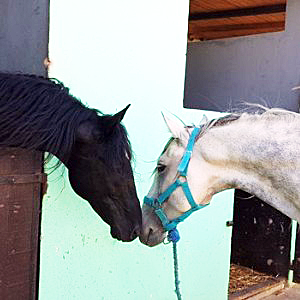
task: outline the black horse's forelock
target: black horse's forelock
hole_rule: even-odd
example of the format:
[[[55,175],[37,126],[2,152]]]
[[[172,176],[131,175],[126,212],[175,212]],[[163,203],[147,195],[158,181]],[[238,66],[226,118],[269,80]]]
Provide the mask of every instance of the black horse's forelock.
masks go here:
[[[128,159],[130,162],[132,158],[132,151],[130,142],[128,138],[127,132],[125,128],[122,124],[118,124],[114,129],[110,137],[107,137],[103,145],[104,149],[105,157],[105,161],[113,171],[121,172],[120,175],[126,176],[127,174],[126,168],[124,168],[124,162]],[[123,174],[121,173],[126,172]]]
[[[98,118],[101,113],[97,110],[88,108],[77,99],[69,93],[69,89],[65,87],[62,83],[56,80],[39,77],[33,75],[15,74],[0,73],[0,146],[22,147],[23,148],[40,150],[45,149],[49,152],[55,155],[59,153],[63,161],[68,161],[75,139],[76,128],[85,120]]]

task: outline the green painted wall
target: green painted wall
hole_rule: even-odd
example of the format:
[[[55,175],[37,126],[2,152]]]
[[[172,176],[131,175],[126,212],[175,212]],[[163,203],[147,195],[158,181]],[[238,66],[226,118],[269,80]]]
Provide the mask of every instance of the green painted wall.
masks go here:
[[[132,104],[124,120],[135,154],[135,160],[133,164],[138,192],[141,200],[146,193],[152,181],[151,174],[157,158],[169,136],[159,111],[166,109],[176,114],[186,121],[200,121],[202,112],[182,109],[185,63],[188,10],[188,0],[116,1],[88,0],[84,2],[71,0],[53,0],[50,4],[50,57],[52,61],[50,76],[56,77],[72,88],[71,92],[92,107],[96,107],[106,113],[113,113],[125,107],[128,103]],[[46,300],[151,299],[160,300],[175,299],[173,273],[172,245],[165,245],[149,248],[136,241],[129,243],[118,242],[110,237],[109,228],[91,209],[87,203],[74,194],[69,185],[66,169],[62,177],[62,169],[50,174],[48,192],[43,201],[40,280],[39,300]],[[232,219],[232,206],[233,192],[229,191],[216,196],[209,207],[196,213],[179,227],[182,238],[179,244],[179,255],[181,288],[184,299],[195,299],[216,300],[227,299],[226,293],[228,281],[231,229],[225,226],[225,222]],[[209,117],[216,114],[207,112]]]

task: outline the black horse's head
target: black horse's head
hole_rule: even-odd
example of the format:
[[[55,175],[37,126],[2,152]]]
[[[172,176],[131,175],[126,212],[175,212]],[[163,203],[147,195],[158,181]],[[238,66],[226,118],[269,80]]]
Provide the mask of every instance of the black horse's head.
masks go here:
[[[58,157],[60,161],[66,165],[69,170],[69,179],[75,192],[90,203],[93,208],[111,227],[112,236],[123,241],[131,241],[139,234],[141,223],[141,214],[140,205],[136,193],[131,166],[131,151],[125,128],[120,123],[128,107],[114,115],[104,115],[95,109],[90,109],[69,93],[69,89],[64,86],[61,82],[31,75],[0,73],[0,146],[18,147],[47,152]]]
[[[136,238],[140,231],[141,223],[141,211],[139,201],[137,197],[131,165],[131,150],[126,131],[124,127],[120,123],[129,105],[125,109],[114,115],[105,115],[87,120],[80,124],[76,132],[75,141],[69,160],[66,164],[69,170],[69,179],[73,189],[80,196],[88,201],[95,211],[100,215],[103,220],[111,226],[111,234],[113,237],[123,241],[131,241]]]

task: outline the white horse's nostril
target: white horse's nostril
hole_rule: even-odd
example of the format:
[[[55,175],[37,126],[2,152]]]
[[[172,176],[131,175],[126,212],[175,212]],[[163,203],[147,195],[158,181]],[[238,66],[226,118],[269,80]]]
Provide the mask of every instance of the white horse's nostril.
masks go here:
[[[153,230],[154,229],[150,228],[147,236],[146,243],[147,245],[148,243],[151,235],[153,231]]]

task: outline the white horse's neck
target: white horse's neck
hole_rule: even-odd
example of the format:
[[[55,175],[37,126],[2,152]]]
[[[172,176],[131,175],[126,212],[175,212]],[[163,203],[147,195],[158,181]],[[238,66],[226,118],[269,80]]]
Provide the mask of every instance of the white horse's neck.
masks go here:
[[[282,112],[271,110],[261,115],[252,115],[244,114],[237,120],[222,126],[212,127],[200,138],[195,146],[195,155],[199,153],[208,173],[211,178],[209,181],[211,185],[209,188],[213,194],[228,188],[238,188],[248,192],[256,196],[278,209],[292,218],[300,221],[300,116],[294,113]]]

